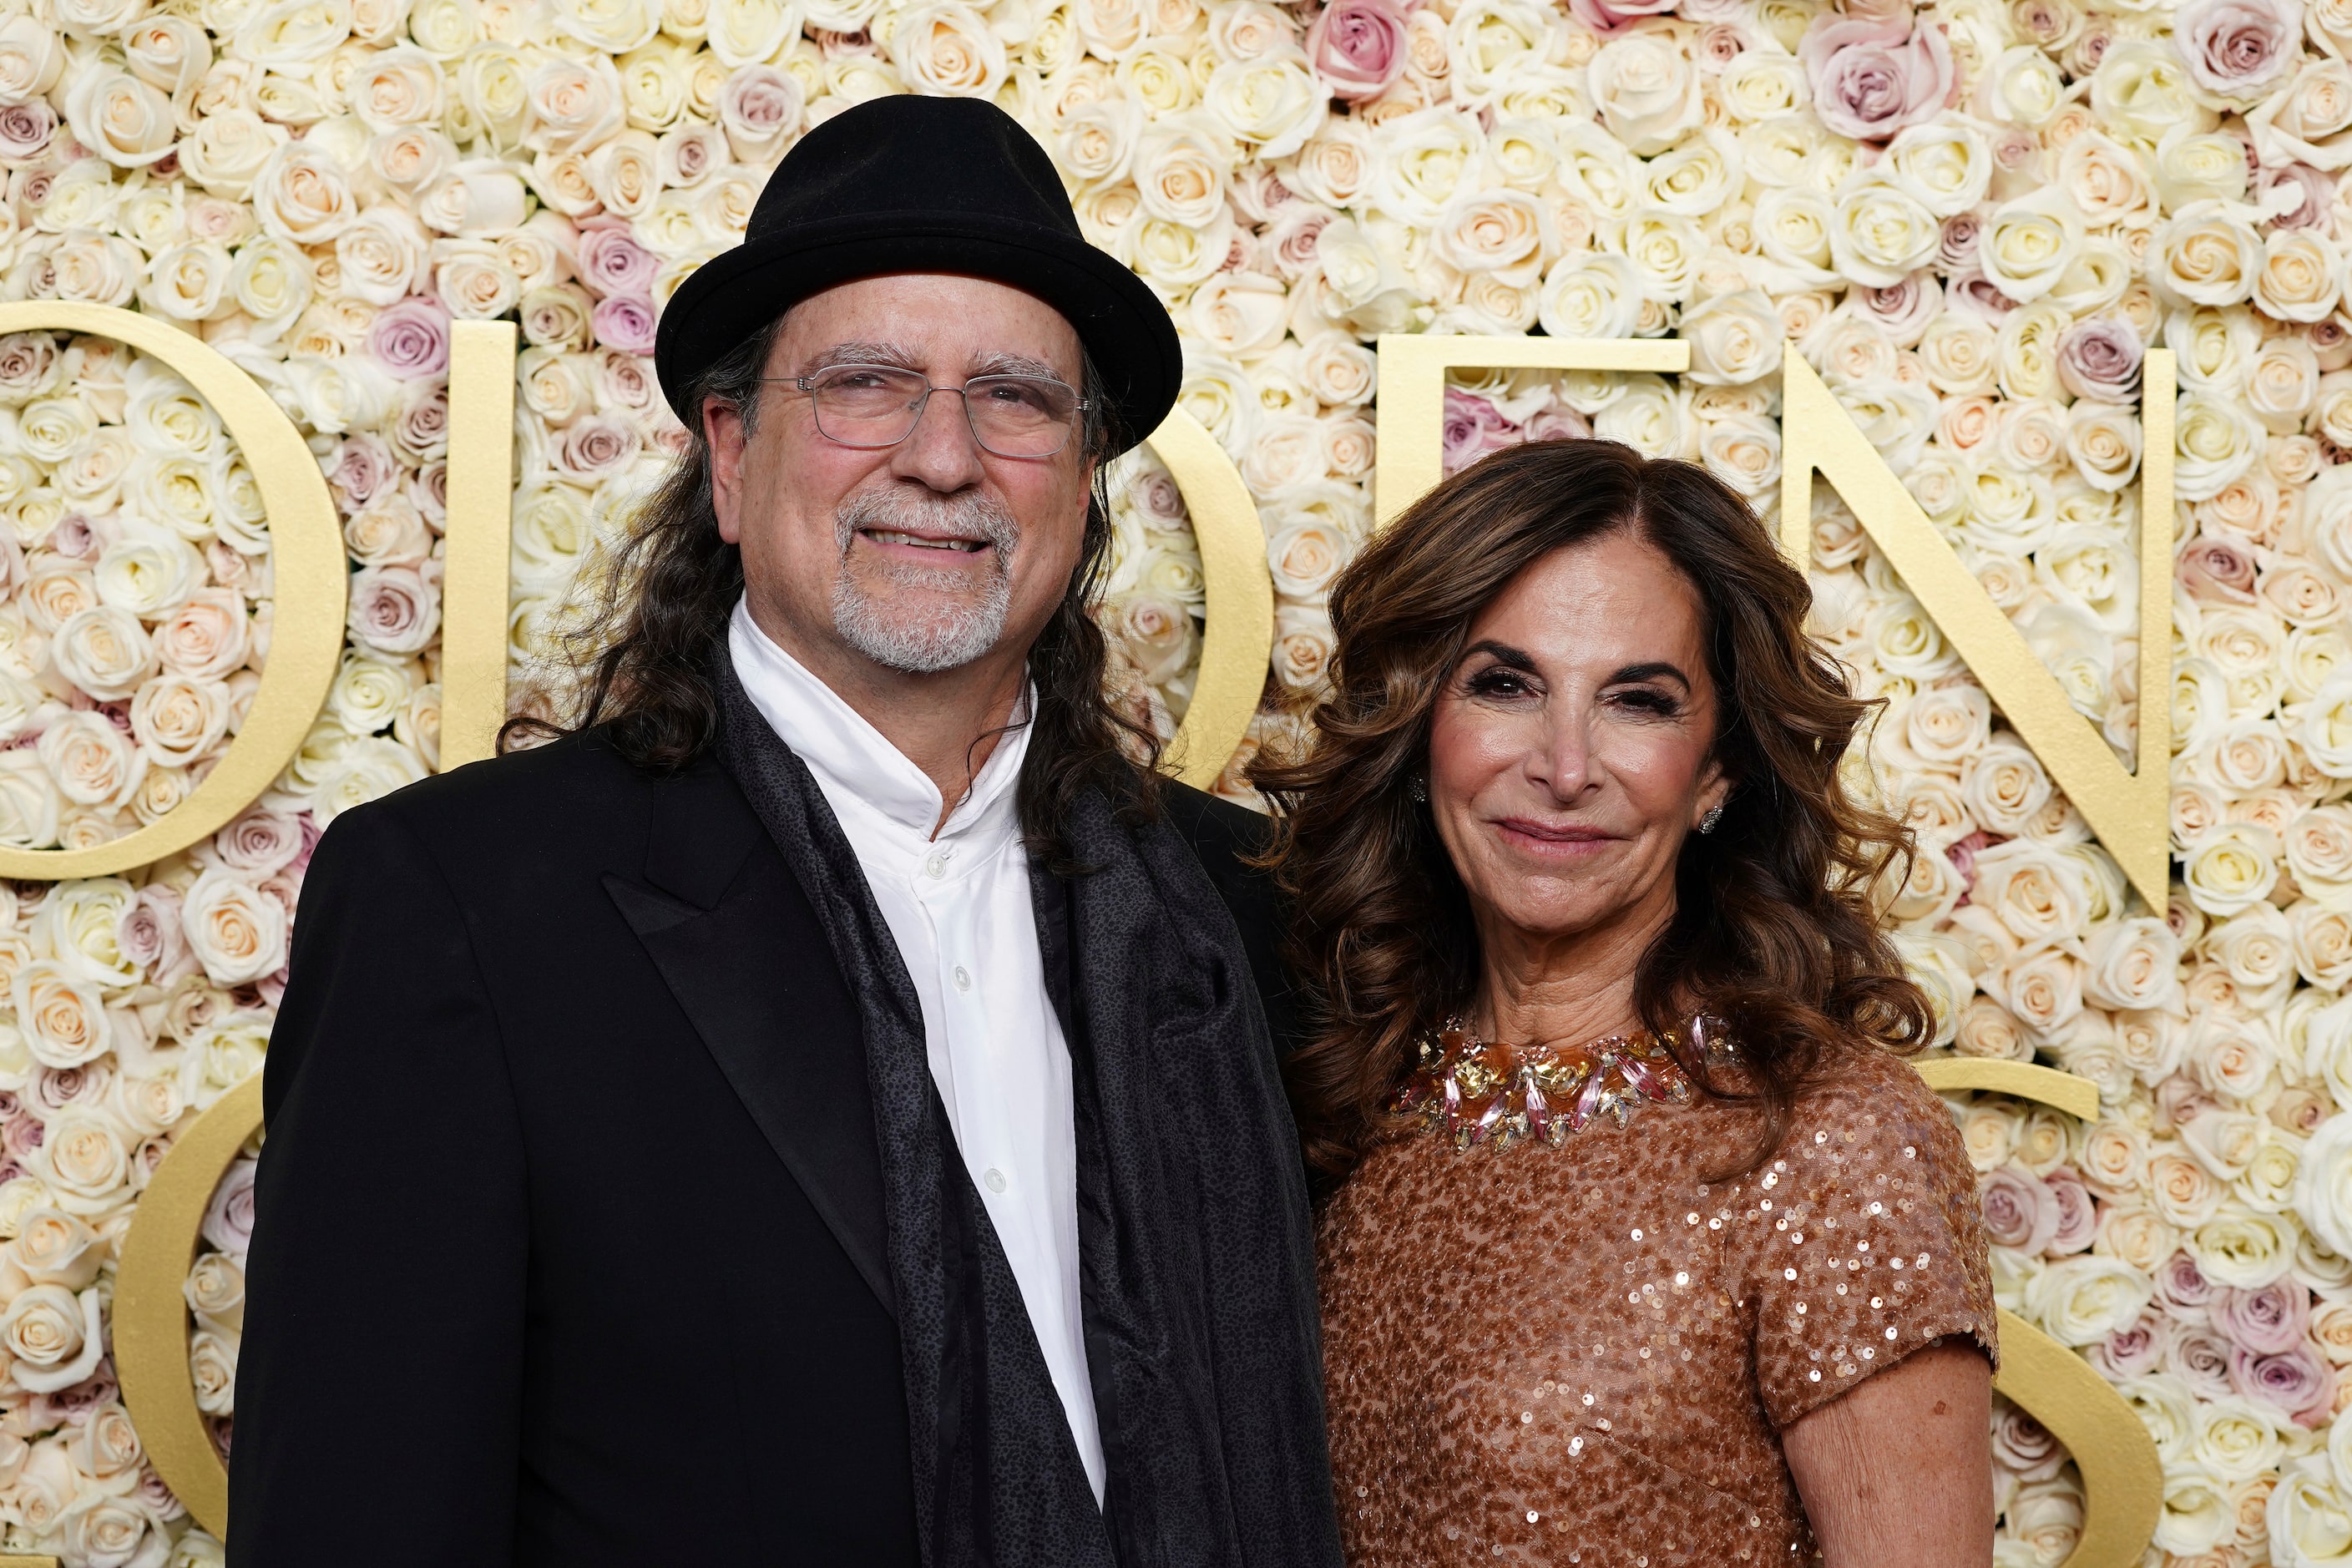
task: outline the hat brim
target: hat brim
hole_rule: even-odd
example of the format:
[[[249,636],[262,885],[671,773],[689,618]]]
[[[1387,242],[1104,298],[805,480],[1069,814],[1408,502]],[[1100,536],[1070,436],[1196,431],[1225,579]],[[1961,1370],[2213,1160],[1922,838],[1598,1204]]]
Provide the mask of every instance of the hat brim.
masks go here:
[[[753,238],[704,264],[682,284],[662,314],[655,365],[666,395],[682,419],[688,393],[708,367],[796,303],[828,288],[859,279],[908,271],[978,276],[1020,289],[1049,303],[1071,323],[1087,351],[1118,416],[1117,451],[1124,451],[1150,435],[1174,405],[1182,377],[1181,348],[1166,307],[1134,273],[1084,241],[1035,226],[970,214],[871,214],[797,226],[784,233]]]

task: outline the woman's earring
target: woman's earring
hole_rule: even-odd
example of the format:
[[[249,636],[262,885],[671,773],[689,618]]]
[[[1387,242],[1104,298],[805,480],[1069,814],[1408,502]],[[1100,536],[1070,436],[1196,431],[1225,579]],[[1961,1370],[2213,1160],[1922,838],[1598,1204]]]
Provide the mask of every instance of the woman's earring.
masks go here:
[[[1408,791],[1410,798],[1416,803],[1426,803],[1429,797],[1425,775],[1415,775],[1409,781]]]
[[[1705,812],[1697,826],[1697,831],[1703,835],[1711,834],[1718,824],[1723,815],[1724,807],[1720,804]]]

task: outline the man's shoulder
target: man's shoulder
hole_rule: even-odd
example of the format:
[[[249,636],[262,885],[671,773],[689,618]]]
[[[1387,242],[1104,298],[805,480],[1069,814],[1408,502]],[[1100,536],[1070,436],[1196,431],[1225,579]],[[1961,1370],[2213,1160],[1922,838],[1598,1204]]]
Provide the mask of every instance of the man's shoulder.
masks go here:
[[[420,782],[344,814],[331,830],[352,837],[389,832],[423,847],[446,871],[465,878],[542,867],[565,859],[622,865],[642,858],[652,804],[664,785],[698,778],[716,766],[701,763],[668,778],[636,767],[617,751],[601,730],[572,733],[544,745],[473,763]]]
[[[1171,779],[1160,784],[1162,807],[1171,824],[1187,839],[1214,878],[1223,867],[1236,873],[1254,877],[1260,874],[1244,863],[1263,854],[1271,843],[1272,825],[1268,817],[1240,805]]]

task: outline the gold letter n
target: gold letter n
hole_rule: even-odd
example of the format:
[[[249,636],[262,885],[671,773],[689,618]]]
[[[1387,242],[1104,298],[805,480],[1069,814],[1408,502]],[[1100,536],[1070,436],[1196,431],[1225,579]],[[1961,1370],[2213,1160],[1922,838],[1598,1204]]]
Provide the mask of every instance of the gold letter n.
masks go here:
[[[1801,565],[1810,555],[1812,476],[1816,468],[1832,484],[2004,715],[2108,849],[2152,911],[2161,914],[2168,902],[2169,870],[2168,821],[2171,702],[2171,601],[2175,363],[2168,350],[2146,354],[2143,386],[2137,767],[2126,773],[2099,733],[2077,712],[2011,621],[1968,570],[1792,343],[1783,355],[1781,543]]]

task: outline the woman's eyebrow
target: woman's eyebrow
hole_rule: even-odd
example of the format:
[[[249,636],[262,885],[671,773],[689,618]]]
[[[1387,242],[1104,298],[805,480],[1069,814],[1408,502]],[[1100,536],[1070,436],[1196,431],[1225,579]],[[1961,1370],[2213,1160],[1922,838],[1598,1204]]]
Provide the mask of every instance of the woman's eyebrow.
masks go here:
[[[1496,663],[1529,673],[1536,673],[1537,665],[1533,656],[1518,648],[1489,639],[1472,645],[1463,652],[1465,659],[1482,653],[1493,658]]]
[[[1664,678],[1675,680],[1688,689],[1692,689],[1692,683],[1687,676],[1675,664],[1664,660],[1622,667],[1611,679],[1611,684],[1636,682]]]

